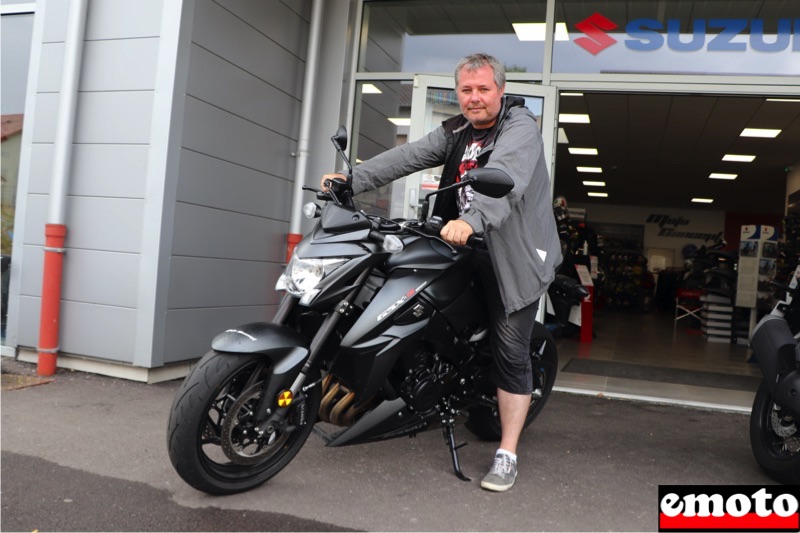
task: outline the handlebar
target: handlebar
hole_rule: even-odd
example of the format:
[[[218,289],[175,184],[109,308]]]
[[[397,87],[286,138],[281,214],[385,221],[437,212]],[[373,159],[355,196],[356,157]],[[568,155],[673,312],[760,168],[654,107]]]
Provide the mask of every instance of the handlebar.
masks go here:
[[[484,236],[481,234],[471,234],[467,240],[466,245],[475,248],[485,248],[486,245]]]

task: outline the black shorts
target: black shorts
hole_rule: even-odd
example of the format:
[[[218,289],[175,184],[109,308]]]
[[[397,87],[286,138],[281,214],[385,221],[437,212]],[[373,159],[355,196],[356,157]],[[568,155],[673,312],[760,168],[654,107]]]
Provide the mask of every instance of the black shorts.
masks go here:
[[[537,301],[522,309],[506,315],[495,273],[488,252],[477,249],[474,255],[474,263],[481,279],[488,305],[490,324],[490,343],[493,355],[493,364],[491,376],[492,383],[504,391],[515,394],[530,394],[534,391],[533,373],[530,352],[530,344],[539,302]]]

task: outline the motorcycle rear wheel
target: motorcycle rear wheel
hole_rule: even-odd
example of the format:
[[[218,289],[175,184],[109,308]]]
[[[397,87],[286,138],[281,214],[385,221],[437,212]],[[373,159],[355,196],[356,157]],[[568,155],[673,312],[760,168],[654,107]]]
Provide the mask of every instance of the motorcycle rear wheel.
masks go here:
[[[523,429],[531,425],[535,418],[539,415],[550,396],[555,380],[558,368],[558,356],[556,344],[552,336],[545,326],[537,322],[532,335],[530,353],[533,369],[535,390],[531,397],[531,401]],[[485,406],[477,406],[469,409],[469,418],[464,426],[481,440],[492,441],[500,441],[502,434],[501,424],[498,409]]]
[[[782,483],[795,485],[800,484],[800,433],[796,424],[800,422],[776,405],[766,384],[763,380],[755,396],[750,421],[750,434],[751,448],[758,463],[770,477]]]
[[[270,360],[261,354],[230,354],[211,351],[203,357],[185,379],[174,399],[168,424],[167,443],[170,458],[174,468],[183,480],[196,489],[212,495],[233,494],[249,490],[260,485],[281,471],[294,457],[306,441],[316,421],[320,400],[320,387],[312,387],[303,398],[296,398],[287,415],[288,424],[295,426],[293,430],[277,433],[271,444],[267,436],[255,436],[253,414],[266,381],[271,378],[272,366]]]

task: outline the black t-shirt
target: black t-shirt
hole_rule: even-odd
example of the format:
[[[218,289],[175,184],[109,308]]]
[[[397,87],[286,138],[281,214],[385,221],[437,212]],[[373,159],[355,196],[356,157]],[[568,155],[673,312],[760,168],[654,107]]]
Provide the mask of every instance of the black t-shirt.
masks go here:
[[[478,163],[477,159],[489,138],[493,128],[479,129],[471,128],[471,136],[467,143],[461,162],[458,168],[458,174],[455,181],[459,183],[468,171],[478,167]],[[467,186],[457,190],[457,203],[459,215],[468,210],[474,196],[474,192],[471,186]]]

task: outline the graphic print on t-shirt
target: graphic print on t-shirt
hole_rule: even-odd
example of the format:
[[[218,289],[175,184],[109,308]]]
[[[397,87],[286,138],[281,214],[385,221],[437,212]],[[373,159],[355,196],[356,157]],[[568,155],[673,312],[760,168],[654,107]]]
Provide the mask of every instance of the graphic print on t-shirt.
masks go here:
[[[473,130],[471,138],[468,142],[458,170],[458,175],[455,181],[460,182],[468,171],[478,167],[477,159],[482,149],[491,129],[484,129],[482,130]],[[457,199],[459,214],[463,214],[470,206],[474,196],[474,192],[471,186],[467,186],[457,190]]]

